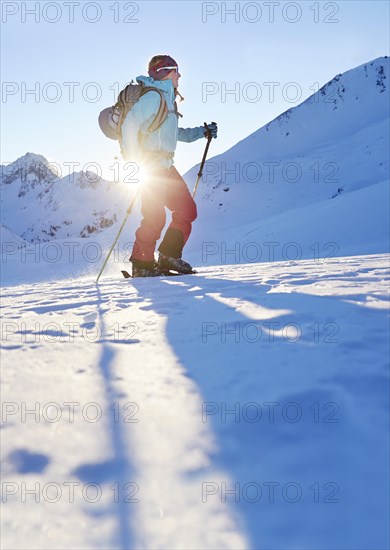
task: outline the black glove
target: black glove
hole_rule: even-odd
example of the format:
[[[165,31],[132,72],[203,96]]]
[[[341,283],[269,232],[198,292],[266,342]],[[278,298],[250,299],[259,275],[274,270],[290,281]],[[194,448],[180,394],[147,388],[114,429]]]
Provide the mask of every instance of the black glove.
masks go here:
[[[217,133],[218,129],[217,124],[216,122],[209,123],[211,124],[204,123],[204,136],[208,138],[211,134],[211,138],[217,139]]]

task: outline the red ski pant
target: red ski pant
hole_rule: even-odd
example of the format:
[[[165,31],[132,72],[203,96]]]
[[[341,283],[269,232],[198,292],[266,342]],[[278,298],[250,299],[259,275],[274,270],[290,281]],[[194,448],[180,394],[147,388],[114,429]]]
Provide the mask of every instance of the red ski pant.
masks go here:
[[[153,261],[156,244],[166,223],[166,217],[165,206],[172,212],[172,220],[168,229],[179,230],[182,234],[182,242],[183,246],[187,241],[191,232],[192,222],[197,218],[197,208],[185,182],[173,165],[168,169],[163,167],[155,169],[153,173],[143,185],[141,189],[142,213],[143,218],[140,226],[136,232],[136,237],[131,258],[142,261]]]

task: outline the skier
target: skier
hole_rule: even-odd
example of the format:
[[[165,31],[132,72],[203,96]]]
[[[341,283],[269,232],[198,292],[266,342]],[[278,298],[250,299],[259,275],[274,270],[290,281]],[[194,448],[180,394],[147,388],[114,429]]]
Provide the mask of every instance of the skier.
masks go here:
[[[156,90],[143,94],[127,115],[122,126],[122,150],[124,158],[137,162],[140,167],[145,166],[148,171],[147,181],[143,183],[141,190],[141,211],[143,218],[136,232],[136,238],[130,259],[132,263],[132,277],[154,277],[170,269],[184,274],[193,272],[191,265],[182,259],[182,252],[191,232],[192,223],[197,217],[196,205],[183,179],[174,166],[173,160],[177,141],[192,142],[208,135],[217,138],[217,124],[213,123],[193,128],[178,128],[178,117],[182,115],[177,111],[176,96],[183,100],[178,90],[180,76],[178,65],[174,59],[167,55],[157,55],[152,58],[148,67],[148,76],[139,76],[136,80],[146,86],[160,89],[164,95],[168,110],[167,117],[158,129],[150,133],[148,129],[151,121],[156,117],[161,105],[160,95]],[[154,257],[156,242],[160,237],[166,221],[165,206],[172,212],[172,220],[159,247],[158,262]]]

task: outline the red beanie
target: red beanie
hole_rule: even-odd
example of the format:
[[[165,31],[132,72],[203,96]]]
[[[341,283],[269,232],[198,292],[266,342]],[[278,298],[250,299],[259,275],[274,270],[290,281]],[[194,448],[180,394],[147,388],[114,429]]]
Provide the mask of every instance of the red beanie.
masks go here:
[[[160,80],[166,76],[173,69],[165,69],[165,67],[174,67],[179,68],[177,63],[171,56],[165,55],[158,61],[159,62],[151,67],[149,62],[149,68],[148,72],[149,76],[156,80]]]

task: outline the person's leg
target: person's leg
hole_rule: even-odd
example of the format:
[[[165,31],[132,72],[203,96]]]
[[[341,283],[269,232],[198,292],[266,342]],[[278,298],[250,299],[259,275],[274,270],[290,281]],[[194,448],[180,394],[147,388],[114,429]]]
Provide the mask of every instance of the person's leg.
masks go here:
[[[164,206],[166,201],[166,179],[167,169],[162,168],[155,171],[152,177],[146,181],[141,189],[141,196],[142,206],[141,211],[143,218],[139,227],[136,232],[136,239],[133,248],[130,260],[137,265],[141,267],[151,267],[154,261],[154,254],[156,242],[160,237],[165,224],[166,218],[165,210]]]
[[[163,255],[175,258],[181,258],[183,248],[187,241],[191,233],[192,223],[197,217],[197,208],[185,182],[173,165],[169,170],[169,177],[167,184],[166,206],[172,211],[172,220],[158,249]]]

